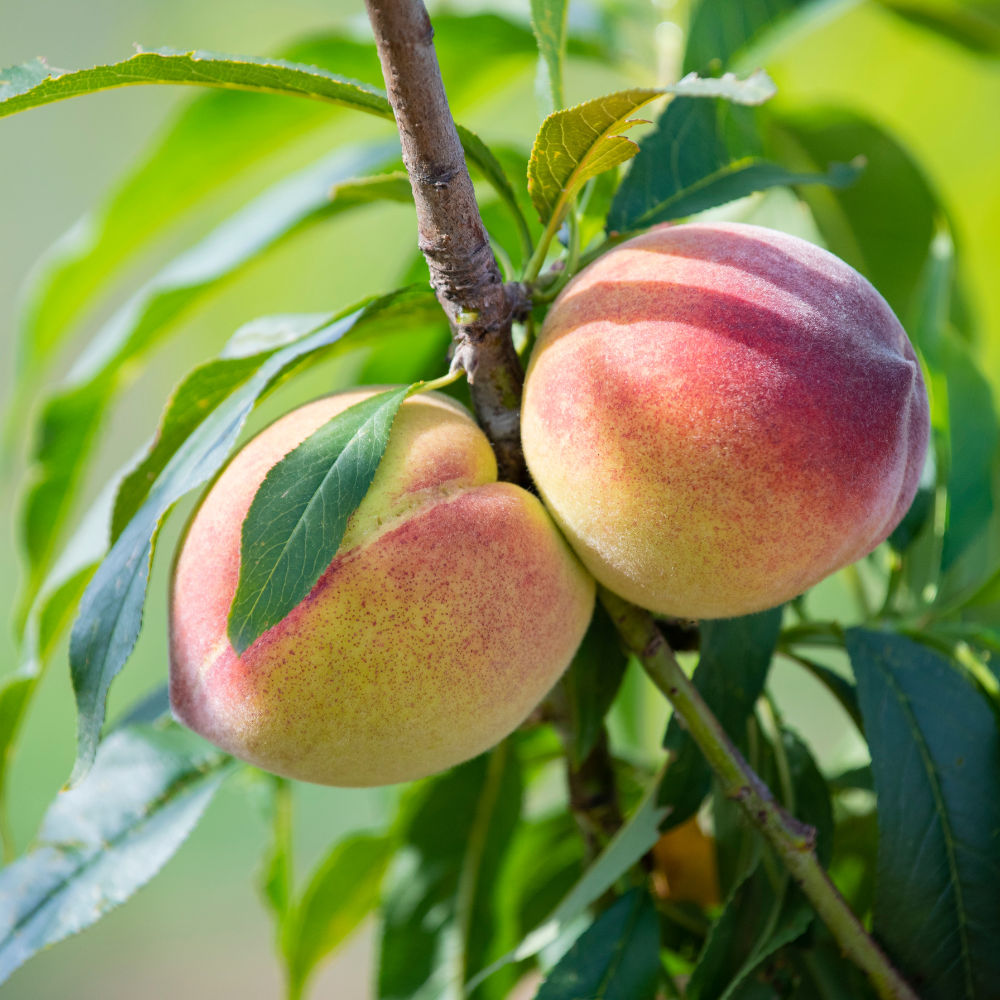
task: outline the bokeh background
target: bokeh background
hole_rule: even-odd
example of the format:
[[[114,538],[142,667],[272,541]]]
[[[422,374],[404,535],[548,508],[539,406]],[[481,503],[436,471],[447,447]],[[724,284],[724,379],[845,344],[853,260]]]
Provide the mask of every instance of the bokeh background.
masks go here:
[[[872,2],[826,2],[826,25],[806,38],[787,36],[761,56],[785,105],[822,103],[850,108],[876,120],[914,153],[948,207],[967,266],[967,291],[981,324],[977,346],[982,369],[1000,389],[1000,63],[902,20]],[[278,969],[271,956],[271,930],[251,883],[267,834],[253,796],[234,783],[224,788],[193,835],[156,880],[94,928],[29,962],[1,991],[6,998],[270,998],[282,995]],[[11,396],[18,289],[36,259],[120,178],[190,94],[179,87],[134,87],[57,104],[0,121],[0,402],[4,410]],[[331,310],[398,284],[415,247],[415,224],[409,207],[383,205],[341,217],[287,244],[216,295],[162,348],[113,413],[88,495],[150,435],[169,389],[187,368],[214,353],[238,325],[261,314]],[[44,55],[53,66],[76,68],[120,60],[134,44],[266,55],[299,37],[343,25],[364,36],[363,0],[1,0],[0,66]],[[75,714],[64,653],[46,677],[28,720],[12,775],[12,818],[19,847],[30,842],[47,803],[66,779],[73,760]],[[667,83],[676,72],[686,13],[684,0],[618,0],[627,15],[628,76],[571,60],[566,86],[570,104],[615,89],[636,78]],[[343,116],[247,174],[236,186],[187,215],[114,292],[115,303],[170,257],[271,181],[350,135],[373,136],[389,127],[364,116]],[[772,686],[789,722],[807,737],[828,772],[862,762],[864,751],[838,706],[802,672],[776,666]],[[380,825],[394,790],[349,791],[296,786],[298,868],[305,873],[326,845],[349,830]],[[110,717],[162,681],[165,674],[165,601],[168,554],[186,515],[183,506],[169,521],[154,570],[144,631],[132,660],[111,692]],[[533,94],[533,67],[529,66],[461,117],[487,140],[529,144],[539,121]],[[630,674],[615,714],[613,738],[621,752],[654,760],[667,708],[639,674]],[[358,1000],[367,996],[373,956],[371,930],[362,930],[316,979],[313,997]],[[322,367],[276,394],[255,416],[248,433],[300,401],[363,378],[368,357],[359,352]],[[0,479],[0,609],[12,607],[18,575],[12,521],[24,449]],[[836,577],[814,597],[845,622],[857,617],[848,586]],[[529,0],[452,4],[450,10],[494,10],[526,23]],[[790,192],[777,191],[745,207],[766,225],[769,213],[789,214]],[[0,632],[0,673],[17,665],[7,630]],[[77,345],[112,311],[112,301],[97,308],[78,334]],[[585,26],[597,16],[584,0],[575,0],[571,16]]]

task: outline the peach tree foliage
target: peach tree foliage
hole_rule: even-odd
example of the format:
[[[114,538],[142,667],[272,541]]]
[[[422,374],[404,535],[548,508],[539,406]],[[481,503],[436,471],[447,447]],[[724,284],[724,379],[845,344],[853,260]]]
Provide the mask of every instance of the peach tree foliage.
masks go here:
[[[249,769],[170,720],[164,687],[108,725],[104,701],[137,640],[159,530],[179,499],[209,483],[230,455],[253,408],[280,385],[327,359],[365,346],[403,387],[341,413],[273,469],[244,522],[244,545],[263,538],[275,561],[241,577],[228,628],[239,651],[297,605],[323,572],[375,474],[403,396],[438,378],[455,398],[471,403],[465,380],[447,382],[449,327],[417,250],[407,276],[384,274],[384,294],[359,303],[329,302],[329,312],[253,318],[176,386],[142,456],[127,462],[85,514],[77,509],[84,478],[125,382],[212,292],[288,239],[380,201],[412,202],[375,45],[333,32],[292,45],[275,59],[147,49],[114,65],[66,73],[37,60],[0,72],[0,116],[110,87],[158,83],[208,87],[187,103],[138,166],[47,255],[24,295],[12,429],[33,404],[32,467],[18,522],[25,567],[16,619],[21,661],[0,685],[0,797],[21,726],[40,678],[69,632],[79,750],[69,789],[55,799],[30,850],[17,858],[3,817],[6,866],[0,870],[0,972],[4,979],[39,950],[85,928],[144,885],[171,858],[224,780],[269,795],[273,836],[259,876],[291,997],[305,996],[311,972],[374,910],[381,915],[378,997],[503,997],[527,971],[541,970],[540,998],[685,996],[691,999],[872,996],[874,988],[843,954],[836,928],[785,870],[775,844],[743,819],[679,707],[663,735],[671,763],[657,774],[610,756],[606,725],[632,653],[659,678],[644,624],[599,604],[571,668],[538,714],[490,753],[404,788],[386,826],[335,842],[301,888],[291,865],[292,783]],[[785,806],[816,831],[814,853],[893,964],[924,1000],[995,997],[1000,975],[1000,695],[989,657],[1000,652],[1000,590],[994,472],[1000,438],[995,402],[968,346],[973,320],[959,293],[962,262],[947,232],[945,209],[912,156],[894,137],[844,108],[772,111],[767,75],[729,76],[753,47],[795,18],[801,31],[822,30],[822,18],[791,0],[750,5],[704,0],[692,12],[681,83],[662,91],[645,82],[565,109],[562,72],[567,58],[630,69],[622,52],[628,11],[608,4],[598,31],[570,33],[565,0],[530,0],[531,26],[489,15],[434,17],[435,45],[452,113],[459,119],[498,79],[540,66],[537,99],[546,116],[530,151],[457,130],[501,276],[526,290],[515,345],[525,361],[547,309],[568,276],[628,236],[783,184],[810,206],[825,245],[867,276],[905,324],[933,389],[933,456],[912,506],[887,543],[880,606],[871,606],[860,581],[861,625],[810,618],[806,594],[783,607],[738,619],[659,623],[674,649],[700,650],[692,681],[716,723]],[[157,245],[172,221],[302,134],[359,112],[387,121],[381,139],[348,142],[257,195],[123,300],[58,383],[47,376],[83,315],[136,255]],[[868,744],[872,765],[839,775],[822,775],[803,735],[786,728],[768,696],[768,670],[777,655],[810,674],[840,702]],[[659,891],[649,849],[701,809],[713,814],[720,905],[675,902]],[[979,50],[999,49],[997,24],[971,7],[890,4],[894,12]],[[551,761],[562,761],[571,793],[565,809],[541,821],[524,816],[525,789]],[[877,792],[877,808],[858,814],[843,805],[857,789]],[[823,663],[829,650],[847,652],[853,681]],[[653,106],[655,123],[635,140],[624,133]]]

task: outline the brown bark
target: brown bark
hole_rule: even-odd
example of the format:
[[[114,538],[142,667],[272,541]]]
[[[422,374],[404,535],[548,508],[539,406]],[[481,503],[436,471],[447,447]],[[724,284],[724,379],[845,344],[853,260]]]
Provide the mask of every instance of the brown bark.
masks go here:
[[[417,211],[420,248],[428,263],[434,290],[448,317],[454,338],[453,370],[460,366],[466,371],[478,417],[496,453],[501,480],[526,484],[528,479],[520,442],[519,417],[523,373],[511,339],[511,322],[527,309],[523,286],[513,283],[505,287],[478,210],[462,147],[450,112],[433,44],[433,30],[422,0],[366,0],[390,101],[394,111]]]

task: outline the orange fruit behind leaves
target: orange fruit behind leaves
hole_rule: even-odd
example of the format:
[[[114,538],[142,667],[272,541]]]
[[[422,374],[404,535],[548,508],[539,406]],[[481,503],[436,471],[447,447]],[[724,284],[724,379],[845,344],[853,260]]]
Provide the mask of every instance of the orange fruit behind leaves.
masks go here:
[[[654,863],[653,884],[658,897],[676,902],[691,901],[704,908],[720,903],[717,861],[714,838],[706,836],[700,829],[695,816],[662,836],[652,848]]]

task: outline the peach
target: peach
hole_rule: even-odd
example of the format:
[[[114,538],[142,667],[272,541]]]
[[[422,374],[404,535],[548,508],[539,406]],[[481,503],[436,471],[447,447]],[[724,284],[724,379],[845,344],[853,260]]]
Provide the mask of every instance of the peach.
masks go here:
[[[522,415],[522,437],[528,466],[546,504],[586,567],[610,590],[650,610],[693,619],[737,616],[777,605],[866,554],[886,538],[908,509],[918,485],[929,434],[928,400],[916,355],[895,315],[871,284],[837,257],[797,237],[749,225],[700,223],[659,228],[622,244],[573,277],[549,312],[529,363]]]
[[[566,669],[588,625],[596,586],[558,532],[540,501],[519,487],[497,481],[497,467],[487,439],[463,408],[440,394],[417,395],[402,403],[386,451],[365,499],[350,520],[337,556],[306,598],[238,657],[226,637],[227,615],[238,581],[242,522],[268,469],[331,417],[378,390],[370,387],[317,400],[284,416],[253,439],[228,464],[193,515],[173,571],[170,618],[171,703],[176,718],[218,746],[269,771],[310,782],[343,786],[383,785],[423,777],[473,757],[501,740],[523,721]]]

